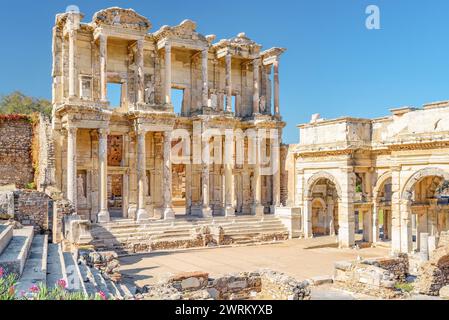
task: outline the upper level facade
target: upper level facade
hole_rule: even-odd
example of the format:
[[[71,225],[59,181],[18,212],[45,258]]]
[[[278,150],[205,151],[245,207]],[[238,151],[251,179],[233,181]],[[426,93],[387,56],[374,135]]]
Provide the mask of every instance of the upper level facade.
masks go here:
[[[363,149],[376,151],[389,150],[405,150],[411,147],[417,147],[430,148],[434,145],[449,144],[449,101],[425,104],[422,108],[405,107],[392,109],[390,116],[374,119],[363,119],[346,117],[328,120],[320,119],[316,115],[310,123],[299,125],[300,135],[300,140],[295,149],[297,153],[304,154],[322,152],[333,152],[357,150]]]
[[[163,26],[155,32],[150,32],[152,24],[148,19],[132,10],[114,7],[97,12],[90,23],[83,23],[83,13],[72,11],[57,15],[53,32],[53,103],[55,112],[73,105],[79,108],[93,109],[125,114],[136,112],[165,113],[173,113],[172,91],[177,89],[182,95],[182,105],[179,112],[180,116],[187,117],[205,114],[224,114],[244,119],[262,115],[280,120],[279,93],[279,58],[286,49],[280,48],[265,49],[242,33],[231,39],[215,41],[215,35],[203,35],[197,32],[195,22],[186,20],[175,26]],[[119,86],[120,98],[119,105],[112,105],[108,93],[110,85]]]

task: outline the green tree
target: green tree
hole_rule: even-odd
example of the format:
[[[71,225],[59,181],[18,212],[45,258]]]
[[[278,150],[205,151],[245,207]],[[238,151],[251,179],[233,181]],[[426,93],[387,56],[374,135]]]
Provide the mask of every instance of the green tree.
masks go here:
[[[41,99],[33,97],[27,96],[19,91],[15,91],[8,95],[2,95],[0,98],[0,114],[31,114],[36,112],[45,114],[45,115],[50,117],[52,112],[52,106],[51,102],[45,99]]]

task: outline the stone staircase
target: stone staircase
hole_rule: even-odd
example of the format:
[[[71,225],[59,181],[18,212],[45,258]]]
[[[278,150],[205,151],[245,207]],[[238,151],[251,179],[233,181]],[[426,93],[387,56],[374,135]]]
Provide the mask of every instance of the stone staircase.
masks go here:
[[[88,266],[69,252],[63,252],[60,244],[48,244],[48,235],[34,235],[33,227],[25,227],[21,229],[14,229],[10,226],[0,224],[0,266],[7,274],[12,273],[19,275],[19,279],[16,286],[16,292],[19,297],[24,292],[29,292],[30,288],[35,285],[45,284],[48,288],[52,288],[58,285],[58,281],[62,279],[67,285],[67,290],[74,292],[81,292],[90,296],[94,295],[100,291],[104,292],[108,299],[128,299],[134,296],[124,284],[114,282],[103,277],[100,271],[93,267]]]
[[[116,220],[106,224],[96,225],[92,227],[91,233],[93,237],[93,244],[97,250],[113,250],[120,254],[143,252],[147,249],[137,251],[135,247],[146,248],[153,248],[155,243],[162,242],[175,245],[168,245],[169,249],[175,249],[176,245],[180,248],[184,248],[197,246],[193,240],[195,235],[194,231],[200,227],[204,226],[217,227],[219,226],[223,228],[224,234],[226,244],[241,245],[264,242],[270,242],[280,240],[284,240],[288,238],[288,231],[282,223],[277,217],[270,215],[266,215],[262,217],[250,216],[222,217],[217,217],[205,219],[190,217],[177,218],[171,221],[157,220],[142,224],[130,219],[124,219]]]

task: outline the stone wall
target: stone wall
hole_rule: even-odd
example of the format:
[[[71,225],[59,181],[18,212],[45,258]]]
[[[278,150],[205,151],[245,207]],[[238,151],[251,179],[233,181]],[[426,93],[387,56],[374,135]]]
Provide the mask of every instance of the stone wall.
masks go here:
[[[421,265],[419,269],[419,275],[415,287],[416,291],[422,294],[430,295],[435,296],[439,295],[439,290],[445,286],[449,285],[449,246],[442,246],[438,247],[431,255],[430,260]]]
[[[14,191],[14,219],[25,226],[33,226],[36,233],[44,233],[52,229],[52,221],[48,220],[49,208],[51,211],[51,199],[44,193],[36,191],[26,190]]]
[[[166,282],[151,286],[145,286],[137,296],[137,298],[150,300],[154,299],[187,300],[268,300],[306,300],[310,299],[310,294],[309,283],[306,281],[299,281],[282,273],[268,270],[253,272],[245,272],[225,275],[214,279],[209,277],[208,273],[202,272],[193,272],[183,273],[173,276]]]
[[[28,184],[34,182],[34,174],[32,154],[33,126],[29,116],[13,115],[0,115],[0,185],[8,185],[12,184],[19,188],[23,188]]]

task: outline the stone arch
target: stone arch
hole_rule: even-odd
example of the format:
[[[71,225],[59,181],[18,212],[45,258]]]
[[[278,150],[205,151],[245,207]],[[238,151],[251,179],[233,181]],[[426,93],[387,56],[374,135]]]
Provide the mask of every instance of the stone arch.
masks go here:
[[[331,174],[327,172],[323,171],[322,171],[315,174],[308,179],[307,186],[307,198],[311,198],[312,196],[312,191],[313,187],[319,180],[324,179],[331,181],[334,185],[336,189],[338,198],[341,199],[342,194],[340,186],[335,177]]]
[[[412,175],[407,181],[404,186],[402,193],[401,199],[406,200],[411,200],[412,195],[415,184],[420,181],[424,178],[433,176],[438,177],[442,179],[442,181],[449,180],[449,172],[446,171],[440,168],[434,167],[430,167],[419,170]]]
[[[392,174],[390,171],[386,171],[388,172],[383,173],[377,180],[375,187],[373,189],[373,201],[374,203],[378,203],[379,201],[379,193],[385,185],[385,184],[388,180],[392,178]]]

